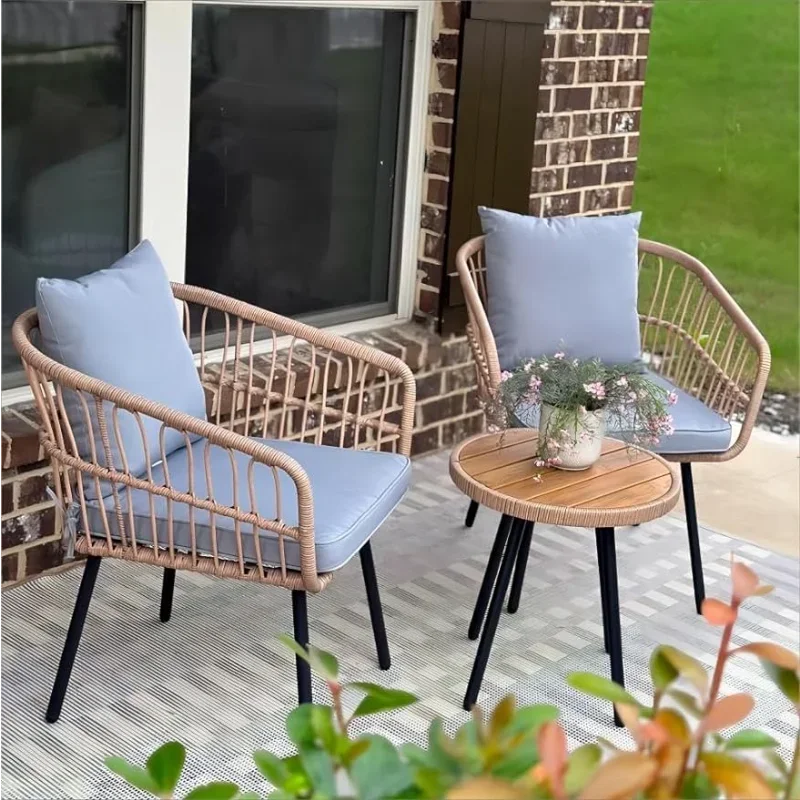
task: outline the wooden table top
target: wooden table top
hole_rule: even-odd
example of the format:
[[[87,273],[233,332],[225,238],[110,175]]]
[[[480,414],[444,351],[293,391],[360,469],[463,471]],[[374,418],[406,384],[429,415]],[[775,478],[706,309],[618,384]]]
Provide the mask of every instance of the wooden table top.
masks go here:
[[[450,474],[455,484],[472,499],[499,512],[527,520],[584,527],[613,527],[646,522],[664,515],[676,505],[680,494],[680,479],[675,469],[658,455],[612,439],[604,439],[601,458],[588,470],[574,471],[534,467],[534,461],[538,431],[529,429],[511,429],[501,433],[479,434],[460,444],[451,455]]]

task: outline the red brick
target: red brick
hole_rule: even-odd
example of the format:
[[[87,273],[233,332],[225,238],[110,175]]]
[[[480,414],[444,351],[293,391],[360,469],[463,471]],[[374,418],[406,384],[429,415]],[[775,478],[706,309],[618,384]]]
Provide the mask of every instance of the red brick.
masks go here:
[[[562,165],[585,162],[588,148],[588,140],[573,140],[551,144],[548,156],[548,164],[553,165]]]
[[[444,342],[441,349],[441,364],[444,366],[453,366],[466,364],[473,365],[471,350],[468,340],[464,337],[458,337],[452,338]]]
[[[557,6],[552,8],[549,21],[548,29],[553,31],[569,29],[573,30],[578,28],[580,19],[580,7],[576,6]]]
[[[643,101],[643,86],[632,86],[631,103],[631,107],[642,107]]]
[[[427,195],[426,198],[427,202],[443,206],[447,204],[448,182],[439,178],[431,177],[428,181]]]
[[[439,443],[440,429],[438,426],[433,428],[416,432],[412,435],[411,452],[411,456],[416,456],[426,453],[435,451],[439,449]]]
[[[614,80],[614,71],[616,62],[610,59],[608,60],[595,60],[581,61],[579,65],[578,83],[607,83]]]
[[[465,388],[471,388],[475,386],[477,382],[476,368],[472,363],[467,365],[449,370],[445,374],[445,391],[449,393]]]
[[[476,411],[482,408],[479,395],[476,389],[466,393],[465,398],[465,413],[469,413],[473,411]]]
[[[570,117],[566,116],[538,116],[536,120],[536,132],[535,137],[537,141],[555,139],[566,139],[569,135]]]
[[[529,215],[538,217],[541,216],[541,197],[532,197],[529,201]]]
[[[439,290],[431,287],[423,287],[419,293],[418,306],[418,310],[425,314],[429,314],[434,315],[438,314],[439,308]]]
[[[458,30],[461,24],[461,3],[457,2],[441,2],[443,28]]]
[[[2,549],[4,550],[17,545],[31,542],[54,535],[55,529],[55,511],[52,507],[43,511],[29,514],[22,514],[2,522]]]
[[[421,211],[421,228],[432,231],[438,234],[444,234],[447,222],[447,214],[444,210],[423,204]]]
[[[609,129],[611,133],[625,133],[638,131],[640,126],[640,111],[618,111],[611,114],[610,128]]]
[[[633,195],[633,186],[629,185],[622,188],[620,199],[620,206],[630,207],[632,205]]]
[[[617,81],[643,81],[645,77],[646,63],[646,59],[642,58],[633,58],[629,59],[623,59],[618,62],[617,73]]]
[[[582,87],[578,88],[555,89],[555,102],[554,111],[558,112],[589,109],[592,102],[592,91],[591,87]]]
[[[553,195],[544,198],[543,212],[545,217],[561,216],[580,213],[580,202],[581,192],[571,192],[561,194]]]
[[[456,33],[440,33],[439,37],[433,44],[432,52],[434,57],[444,59],[457,59],[459,50],[459,35]]]
[[[613,209],[617,207],[618,201],[618,189],[614,187],[610,188],[596,189],[591,189],[585,192],[583,211],[587,212],[591,211]]]
[[[595,136],[604,135],[609,132],[609,114],[606,112],[593,112],[586,114],[577,114],[573,116],[572,131],[572,137]]]
[[[576,33],[578,34],[560,34],[558,41],[558,58],[583,57],[595,56],[597,42],[597,38],[596,34]]]
[[[636,35],[631,33],[601,33],[598,54],[602,56],[613,56],[634,55],[636,48]]]
[[[3,453],[3,468],[12,468],[24,466],[30,466],[41,461],[41,454],[37,429],[13,414],[4,411],[2,415],[2,430],[4,435],[3,440],[7,447]],[[6,437],[10,437],[11,443],[7,443]]]
[[[484,416],[482,412],[472,416],[446,423],[442,427],[442,446],[447,447],[452,446],[477,433],[482,432],[484,425]]]
[[[552,34],[546,34],[543,39],[541,58],[550,58],[554,57],[556,48],[557,37]]]
[[[431,174],[435,174],[439,175],[448,176],[450,171],[450,153],[443,151],[432,151],[427,154],[426,161],[426,171]]]
[[[55,568],[63,563],[63,553],[61,541],[55,541],[28,549],[25,554],[26,560],[26,575],[28,576],[37,574],[47,569]]]
[[[547,162],[547,144],[537,144],[534,146],[533,163],[533,168],[546,166]]]
[[[14,510],[13,499],[13,483],[2,484],[2,514],[7,514]]]
[[[35,475],[23,477],[19,482],[17,507],[21,510],[33,505],[44,502],[48,499],[46,492],[46,487],[51,484],[50,473],[42,475]]]
[[[431,258],[440,261],[444,261],[444,236],[436,235],[425,231],[424,236],[424,243],[423,250],[424,254],[427,258]]]
[[[605,183],[619,183],[633,180],[636,167],[636,160],[625,161],[609,163],[606,167],[606,172]]]
[[[551,109],[551,101],[554,90],[548,89],[539,89],[538,100],[537,113],[542,114],[550,113]]]
[[[442,392],[443,376],[439,370],[428,375],[416,378],[417,394],[417,399],[419,400],[436,396]]]
[[[541,82],[544,85],[568,85],[574,83],[575,71],[575,62],[565,61],[548,61],[542,63]]]
[[[627,108],[631,94],[629,87],[625,86],[598,86],[595,90],[594,108],[598,109],[619,108]]]
[[[452,144],[452,123],[436,121],[432,123],[432,139],[435,147],[450,148]]]
[[[649,29],[651,25],[652,13],[652,7],[648,6],[640,5],[638,6],[632,6],[624,8],[623,14],[622,27],[626,29]]]
[[[642,56],[646,56],[649,51],[649,45],[650,35],[647,33],[639,33],[638,38],[636,50],[636,54]]]
[[[532,173],[532,178],[530,190],[532,194],[553,192],[563,189],[563,184],[564,176],[563,169],[545,169],[543,170],[537,170]]]
[[[619,25],[620,11],[618,7],[610,6],[606,7],[602,6],[590,6],[588,5],[583,7],[583,15],[582,26],[584,30],[616,29]]]
[[[602,165],[598,164],[586,164],[572,167],[569,168],[567,184],[567,188],[571,189],[576,188],[582,188],[599,185],[602,181]]]
[[[18,579],[18,554],[14,553],[2,556],[2,582],[14,581]]]
[[[639,150],[639,136],[629,136],[627,141],[626,156],[628,157],[634,157],[638,156]]]
[[[429,112],[431,115],[451,119],[453,118],[454,104],[454,95],[441,92],[430,94],[429,101]]]
[[[439,83],[443,89],[455,89],[457,84],[457,75],[458,73],[456,64],[439,62],[436,64]]]
[[[461,393],[448,396],[429,401],[419,406],[417,419],[419,424],[427,426],[459,416],[464,413],[465,394]]]
[[[619,158],[623,157],[625,148],[625,140],[622,136],[612,138],[603,138],[591,140],[590,149],[590,160],[595,161]]]

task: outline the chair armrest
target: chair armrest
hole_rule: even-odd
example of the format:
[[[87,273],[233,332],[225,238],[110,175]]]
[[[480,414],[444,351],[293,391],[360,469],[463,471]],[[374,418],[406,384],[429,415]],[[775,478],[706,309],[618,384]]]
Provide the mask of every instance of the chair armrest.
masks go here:
[[[199,351],[201,379],[215,394],[215,420],[248,432],[259,425],[271,437],[358,448],[391,449],[407,456],[410,451],[416,391],[415,379],[409,367],[399,358],[355,341],[211,291],[183,284],[173,284],[174,295],[185,305],[184,320],[196,320],[200,331],[193,333],[188,323],[186,333]],[[223,314],[224,330],[215,340],[208,326],[208,309]],[[287,416],[292,414],[295,421],[287,423]]]
[[[734,444],[723,454],[715,454],[721,459],[734,457],[745,447],[756,421],[769,373],[771,358],[768,342],[711,271],[699,260],[680,250],[657,242],[640,240],[640,272],[644,274],[649,256],[654,277],[650,282],[650,296],[640,308],[646,309],[640,316],[642,323],[642,348],[660,359],[653,369],[729,420],[735,416],[742,417],[742,428]],[[640,278],[640,295],[643,282]]]

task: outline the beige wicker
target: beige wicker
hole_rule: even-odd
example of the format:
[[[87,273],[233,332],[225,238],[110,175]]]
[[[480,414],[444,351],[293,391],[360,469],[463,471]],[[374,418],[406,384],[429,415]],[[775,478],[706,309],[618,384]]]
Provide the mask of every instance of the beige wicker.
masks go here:
[[[72,544],[76,553],[123,559],[318,592],[329,582],[332,576],[317,573],[314,542],[314,505],[309,480],[300,465],[287,455],[247,437],[252,435],[410,454],[416,383],[408,366],[394,356],[202,288],[173,283],[173,293],[183,306],[186,336],[199,347],[199,372],[212,411],[208,423],[67,368],[46,356],[30,340],[38,324],[35,308],[25,313],[14,323],[12,337],[26,370],[41,419],[41,445],[53,464],[56,493],[63,507],[78,502],[82,530],[89,530],[83,482],[75,480],[76,472],[93,478],[99,491],[100,481],[110,481],[115,499],[115,516],[124,540],[115,542],[107,517],[103,530],[75,536]],[[180,431],[188,443],[191,435],[204,437],[206,464],[211,446],[228,450],[233,474],[237,469],[234,453],[246,454],[251,492],[232,506],[222,506],[212,497],[180,493],[171,486],[168,473],[164,484],[154,482],[151,477],[109,470],[103,453],[92,453],[91,459],[81,458],[64,407],[64,394],[75,390],[84,410],[84,421],[91,432],[93,406],[107,453],[114,435],[127,464],[118,426],[121,414],[133,415],[139,424],[145,449],[143,416],[161,420],[161,453],[152,453],[152,464],[163,459],[164,432],[169,428]],[[117,491],[130,486],[210,513],[212,555],[199,553],[191,522],[191,547],[186,553],[174,549],[170,524],[168,548],[158,548],[155,515],[151,520],[151,539],[138,538],[131,518],[126,520]],[[276,508],[283,509],[276,472],[280,469],[290,476],[297,490],[297,525],[287,525],[280,516],[271,520],[259,515],[259,498],[254,495],[252,478],[255,468],[269,468],[275,476]],[[243,540],[250,535],[259,553],[258,529],[275,532],[280,539],[281,567],[272,569],[242,560]],[[217,516],[234,519],[239,560],[224,560],[216,555]],[[285,536],[300,541],[301,572],[287,570],[284,554]],[[209,331],[214,311],[224,331],[219,343]],[[266,340],[272,347],[267,355],[255,355],[254,343]],[[199,331],[192,330],[192,320],[199,320]],[[185,457],[191,461],[192,449],[185,448]],[[98,335],[114,336],[105,330]]]
[[[649,367],[727,419],[741,418],[742,425],[738,437],[725,452],[683,454],[663,457],[676,461],[726,461],[738,455],[745,447],[755,424],[770,368],[770,351],[765,339],[707,267],[694,257],[667,245],[642,239],[639,243],[640,263],[639,300],[642,347],[650,359]],[[476,237],[462,246],[456,256],[456,264],[469,315],[468,335],[478,372],[479,392],[487,399],[499,384],[500,370],[496,347],[485,309],[486,289],[483,237]]]

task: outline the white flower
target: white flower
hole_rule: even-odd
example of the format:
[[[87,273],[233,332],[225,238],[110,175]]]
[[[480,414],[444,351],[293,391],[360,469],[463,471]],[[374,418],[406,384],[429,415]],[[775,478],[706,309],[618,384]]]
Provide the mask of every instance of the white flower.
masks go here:
[[[549,368],[549,366],[547,362],[543,362],[540,366],[541,371],[547,371]]]
[[[671,391],[668,396],[668,404],[671,405],[675,405],[678,401],[678,396],[677,392],[673,391]]]
[[[500,378],[501,382],[505,382],[512,378],[513,376],[512,372],[506,371],[502,371],[501,374]]]
[[[565,353],[560,351],[556,353],[555,353],[553,357],[557,360],[563,360],[565,357]]]
[[[591,396],[597,399],[604,399],[606,395],[606,391],[604,386],[601,382],[597,381],[583,385],[584,391]]]
[[[622,387],[626,387],[628,384],[627,377],[623,376],[616,381],[616,385]]]

